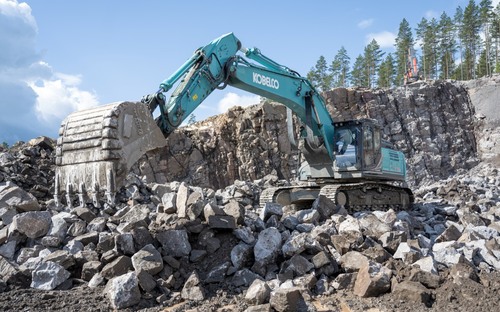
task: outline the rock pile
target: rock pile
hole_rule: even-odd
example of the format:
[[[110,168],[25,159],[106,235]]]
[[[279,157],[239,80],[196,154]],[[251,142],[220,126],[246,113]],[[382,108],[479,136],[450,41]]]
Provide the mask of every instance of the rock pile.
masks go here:
[[[323,196],[318,197],[309,209],[298,210],[294,207],[270,203],[260,209],[258,201],[261,188],[282,182],[275,175],[251,182],[237,181],[228,187],[217,190],[192,186],[185,183],[146,183],[133,174],[129,176],[126,186],[118,197],[121,202],[115,207],[106,206],[102,209],[57,207],[52,199],[38,200],[13,182],[3,182],[0,187],[0,287],[1,291],[29,287],[44,290],[60,290],[78,287],[102,287],[113,308],[180,304],[186,307],[202,304],[222,290],[243,300],[236,310],[261,311],[299,311],[314,310],[311,299],[339,292],[351,292],[360,297],[370,297],[392,292],[402,298],[429,306],[433,304],[433,291],[446,280],[460,281],[466,279],[479,281],[478,272],[500,271],[500,177],[496,168],[491,165],[483,165],[471,172],[427,186],[417,192],[418,202],[411,211],[367,211],[350,215]]]

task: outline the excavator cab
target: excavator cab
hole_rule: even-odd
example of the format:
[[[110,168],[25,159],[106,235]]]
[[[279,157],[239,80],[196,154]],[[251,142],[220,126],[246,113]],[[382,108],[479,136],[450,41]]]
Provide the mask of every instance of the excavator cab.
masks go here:
[[[348,172],[378,170],[381,163],[381,139],[380,128],[377,123],[369,119],[364,119],[335,123],[336,132],[335,147],[335,170],[340,176],[349,177],[353,174]]]
[[[371,180],[387,180],[404,181],[406,174],[406,165],[404,156],[402,152],[395,150],[393,145],[389,142],[382,139],[381,129],[379,125],[375,120],[369,119],[355,120],[335,123],[336,133],[336,146],[333,176],[337,179],[347,181],[362,177]]]

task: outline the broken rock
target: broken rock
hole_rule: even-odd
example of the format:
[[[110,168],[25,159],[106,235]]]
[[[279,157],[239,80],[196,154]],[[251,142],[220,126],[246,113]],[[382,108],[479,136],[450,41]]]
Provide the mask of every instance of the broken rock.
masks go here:
[[[126,274],[116,277],[110,280],[106,285],[105,292],[109,299],[113,308],[117,309],[121,309],[129,307],[139,303],[141,296],[138,284],[138,280],[134,271]]]
[[[8,182],[7,183],[3,182],[4,183],[0,183],[0,207],[9,207],[17,209],[20,212],[35,211],[39,211],[41,208],[35,196],[32,195],[16,185],[12,183]]]
[[[38,238],[47,234],[50,228],[52,221],[50,212],[46,211],[29,211],[31,212],[26,212],[16,215],[13,219],[13,221],[10,226],[9,232],[17,231],[20,233],[25,235],[30,238]]]
[[[354,293],[361,297],[372,297],[380,295],[388,291],[391,287],[391,283],[392,271],[378,263],[371,261],[369,261],[359,270],[354,287]]]
[[[163,268],[163,260],[161,255],[158,251],[152,244],[148,244],[136,253],[131,257],[132,264],[136,272],[145,271],[152,275],[159,273]]]
[[[32,280],[31,287],[34,288],[44,290],[52,290],[64,282],[70,277],[70,273],[62,266],[56,263],[49,261],[45,262],[41,262],[33,271],[32,274]]]

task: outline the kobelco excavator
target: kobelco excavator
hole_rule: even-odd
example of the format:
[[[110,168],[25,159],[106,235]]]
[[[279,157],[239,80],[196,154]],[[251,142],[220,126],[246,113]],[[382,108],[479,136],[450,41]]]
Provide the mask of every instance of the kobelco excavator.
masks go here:
[[[196,50],[192,56],[176,71],[160,84],[158,92],[143,97],[141,102],[120,102],[71,114],[62,122],[56,153],[55,199],[66,199],[66,204],[71,206],[78,196],[81,206],[91,202],[97,207],[103,200],[113,205],[115,193],[123,182],[131,167],[145,152],[165,145],[165,139],[216,89],[222,89],[228,85],[256,94],[283,104],[301,120],[301,151],[304,161],[299,171],[301,180],[312,182],[297,186],[266,189],[261,195],[261,202],[273,201],[285,204],[291,204],[309,201],[322,193],[350,210],[390,207],[401,209],[407,208],[413,200],[412,192],[405,186],[406,166],[404,154],[394,149],[389,142],[383,140],[380,127],[375,120],[367,119],[335,122],[329,114],[322,96],[308,80],[289,68],[280,64],[265,56],[256,48],[245,49],[233,33],[229,33]],[[167,100],[165,94],[177,84],[176,88]],[[159,107],[159,116],[154,121],[152,114]]]

